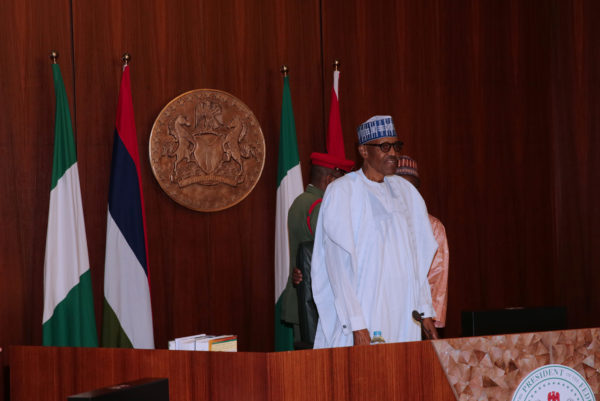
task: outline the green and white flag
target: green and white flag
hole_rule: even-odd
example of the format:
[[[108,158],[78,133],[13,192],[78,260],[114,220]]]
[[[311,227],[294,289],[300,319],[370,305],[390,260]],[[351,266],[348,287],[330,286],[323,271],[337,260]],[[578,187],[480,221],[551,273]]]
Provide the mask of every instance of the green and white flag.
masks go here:
[[[56,98],[55,137],[52,176],[44,269],[43,345],[58,346],[88,346],[93,347],[98,346],[89,263],[81,196],[77,160],[67,96],[58,64],[52,64]]]
[[[279,153],[277,177],[275,249],[275,351],[292,350],[294,339],[292,327],[282,322],[280,318],[281,302],[281,295],[286,285],[289,272],[289,247],[287,221],[288,211],[292,203],[303,191],[303,185],[296,136],[296,132],[288,77],[284,75],[283,95],[281,117]]]

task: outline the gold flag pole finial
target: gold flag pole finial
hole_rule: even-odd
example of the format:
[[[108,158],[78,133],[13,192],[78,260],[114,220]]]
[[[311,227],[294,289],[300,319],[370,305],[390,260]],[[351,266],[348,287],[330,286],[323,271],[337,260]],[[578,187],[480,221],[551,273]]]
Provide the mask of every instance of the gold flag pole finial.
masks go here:
[[[341,62],[337,59],[335,59],[333,63],[334,72],[335,71],[339,71],[340,63]]]
[[[123,65],[126,66],[128,65],[131,60],[131,56],[128,52],[124,53],[122,57]]]
[[[57,64],[57,60],[59,56],[58,52],[52,50],[49,56],[52,62],[52,64]]]
[[[282,65],[281,69],[280,70],[280,71],[284,77],[287,77],[289,72],[289,68],[285,65]]]

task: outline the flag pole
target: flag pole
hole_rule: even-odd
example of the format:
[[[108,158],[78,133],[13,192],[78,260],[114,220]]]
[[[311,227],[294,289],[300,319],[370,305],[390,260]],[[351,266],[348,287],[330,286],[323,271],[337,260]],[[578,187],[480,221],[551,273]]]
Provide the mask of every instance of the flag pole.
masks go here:
[[[337,59],[335,59],[333,63],[334,72],[335,71],[339,71],[340,63],[341,62]]]
[[[287,65],[282,65],[280,71],[282,73],[283,77],[287,77],[289,72],[289,67],[288,69]]]
[[[52,49],[50,56],[56,99],[55,116],[54,145],[46,243],[46,251],[44,261],[44,305],[42,323],[42,344],[54,346],[77,346],[94,347],[98,346],[94,309],[93,294],[81,194],[76,151],[68,99],[59,65],[57,63],[58,53]]]
[[[109,190],[105,259],[102,346],[106,347],[139,348],[152,349],[156,346],[154,342],[150,286],[150,272],[144,203],[139,160],[138,145],[135,124],[129,66],[131,55],[126,52],[122,54],[122,72],[118,95],[116,118],[114,128],[114,137]],[[122,193],[119,189],[127,186],[132,187],[129,194]],[[128,227],[124,231],[118,227]],[[125,287],[129,291],[120,291]]]

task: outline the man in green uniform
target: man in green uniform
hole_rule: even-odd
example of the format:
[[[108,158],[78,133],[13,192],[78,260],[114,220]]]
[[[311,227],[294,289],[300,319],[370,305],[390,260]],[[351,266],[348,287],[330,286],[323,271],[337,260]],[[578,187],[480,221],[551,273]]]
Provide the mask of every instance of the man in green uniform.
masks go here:
[[[290,271],[286,287],[282,295],[281,317],[284,322],[293,325],[295,348],[306,348],[307,344],[301,344],[299,321],[297,292],[294,286],[302,280],[301,272],[296,268],[296,261],[298,248],[301,243],[314,240],[314,237],[321,200],[328,185],[334,180],[352,169],[355,162],[328,154],[313,152],[311,156],[311,163],[310,182],[303,193],[294,200],[288,212],[288,230],[290,257]]]

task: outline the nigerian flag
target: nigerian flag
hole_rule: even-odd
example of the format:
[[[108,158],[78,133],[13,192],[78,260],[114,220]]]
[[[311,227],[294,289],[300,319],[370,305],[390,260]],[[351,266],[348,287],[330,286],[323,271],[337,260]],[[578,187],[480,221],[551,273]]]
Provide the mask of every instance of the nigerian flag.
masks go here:
[[[284,75],[280,133],[279,154],[277,176],[276,212],[275,245],[275,346],[276,351],[292,350],[294,340],[292,327],[282,322],[280,318],[281,300],[281,295],[286,285],[289,272],[289,248],[287,222],[288,211],[292,203],[303,191],[303,186],[297,145],[296,134],[288,77]]]
[[[52,175],[44,268],[43,345],[60,346],[98,346],[94,310],[92,288],[90,273],[76,153],[67,96],[58,64],[52,64],[56,97],[55,138]]]

